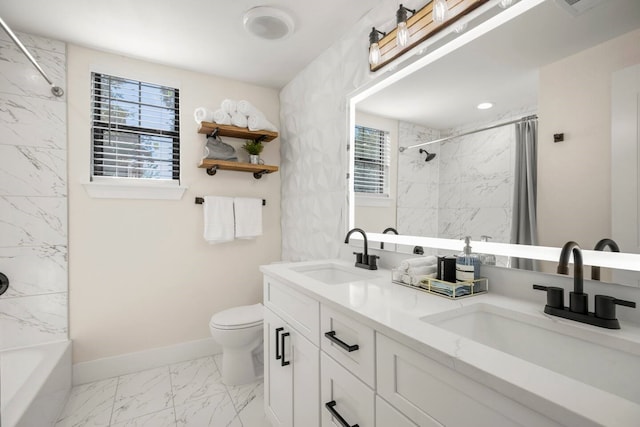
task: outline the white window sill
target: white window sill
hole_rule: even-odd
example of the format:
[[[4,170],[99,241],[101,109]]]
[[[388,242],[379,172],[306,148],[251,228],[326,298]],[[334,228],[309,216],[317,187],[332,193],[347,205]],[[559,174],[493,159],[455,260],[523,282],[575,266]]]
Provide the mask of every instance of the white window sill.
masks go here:
[[[98,181],[82,183],[88,195],[92,198],[115,199],[136,199],[159,200],[180,200],[188,187],[184,186],[161,183],[133,182],[128,180],[125,182],[111,182],[107,181]]]
[[[375,197],[359,196],[355,195],[355,206],[381,207],[391,207],[394,200],[388,197]]]

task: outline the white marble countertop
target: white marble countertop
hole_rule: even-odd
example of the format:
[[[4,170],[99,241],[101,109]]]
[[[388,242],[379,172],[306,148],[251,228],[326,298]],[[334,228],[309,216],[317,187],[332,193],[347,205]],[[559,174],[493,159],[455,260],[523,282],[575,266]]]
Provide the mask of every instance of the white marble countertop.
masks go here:
[[[594,336],[602,343],[624,341],[635,354],[640,356],[640,326],[623,322],[621,330],[608,330],[543,314],[543,305],[491,293],[491,283],[489,293],[455,300],[448,299],[392,283],[390,270],[369,271],[357,268],[358,273],[370,275],[370,279],[333,285],[320,282],[292,269],[331,262],[351,268],[354,264],[338,259],[306,262],[273,264],[260,267],[262,272],[334,308],[347,313],[356,319],[460,373],[566,425],[640,426],[640,404],[631,401],[479,343],[420,320],[421,317],[479,303],[486,303],[558,323],[573,325],[577,331]],[[602,370],[616,369],[603,363]]]

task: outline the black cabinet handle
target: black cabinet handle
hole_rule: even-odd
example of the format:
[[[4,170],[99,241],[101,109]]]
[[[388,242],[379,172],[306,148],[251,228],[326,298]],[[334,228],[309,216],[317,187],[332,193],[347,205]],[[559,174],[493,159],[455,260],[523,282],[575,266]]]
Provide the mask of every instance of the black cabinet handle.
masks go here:
[[[284,330],[284,329],[285,328],[281,327],[275,329],[275,360],[279,360],[283,357],[280,353],[279,342],[280,338],[279,336],[280,332]]]
[[[281,366],[286,366],[290,364],[290,361],[285,361],[285,338],[291,335],[287,332],[280,334],[281,342],[281,352],[282,350],[281,359]]]
[[[336,402],[337,401],[333,400],[331,401],[326,403],[325,406],[335,419],[337,419],[340,424],[344,427],[359,427],[359,425],[355,424],[352,426],[340,415],[334,407],[336,406]]]
[[[9,287],[9,280],[8,278],[5,274],[1,273],[0,274],[0,295],[4,294]]]
[[[326,338],[327,338],[348,352],[352,352],[357,350],[359,349],[359,345],[355,344],[356,345],[350,345],[341,340],[335,336],[337,332],[333,331],[331,331],[324,334]]]

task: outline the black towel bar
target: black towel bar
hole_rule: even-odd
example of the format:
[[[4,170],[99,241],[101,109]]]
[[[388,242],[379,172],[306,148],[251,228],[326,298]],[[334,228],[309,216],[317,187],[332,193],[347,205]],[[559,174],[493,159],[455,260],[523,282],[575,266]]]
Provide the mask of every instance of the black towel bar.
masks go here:
[[[204,198],[202,197],[195,197],[195,204],[203,204],[204,202]],[[266,206],[266,200],[264,199],[262,199],[262,205],[265,206]]]

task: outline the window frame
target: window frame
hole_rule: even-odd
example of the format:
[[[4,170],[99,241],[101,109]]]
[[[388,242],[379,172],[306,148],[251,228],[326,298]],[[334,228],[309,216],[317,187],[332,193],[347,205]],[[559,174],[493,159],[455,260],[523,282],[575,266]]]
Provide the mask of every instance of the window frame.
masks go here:
[[[354,166],[353,189],[354,196],[363,203],[366,199],[376,205],[375,200],[384,201],[390,200],[391,196],[391,179],[390,175],[391,171],[391,158],[390,154],[391,146],[391,136],[389,131],[375,127],[354,124]],[[357,147],[360,140],[358,138],[358,128],[371,130],[378,133],[379,143],[379,164],[382,172],[380,175],[382,181],[380,186],[382,191],[372,192],[361,192],[357,191],[358,182],[357,173],[357,166],[358,162],[365,162],[373,163],[369,157],[358,158]]]

